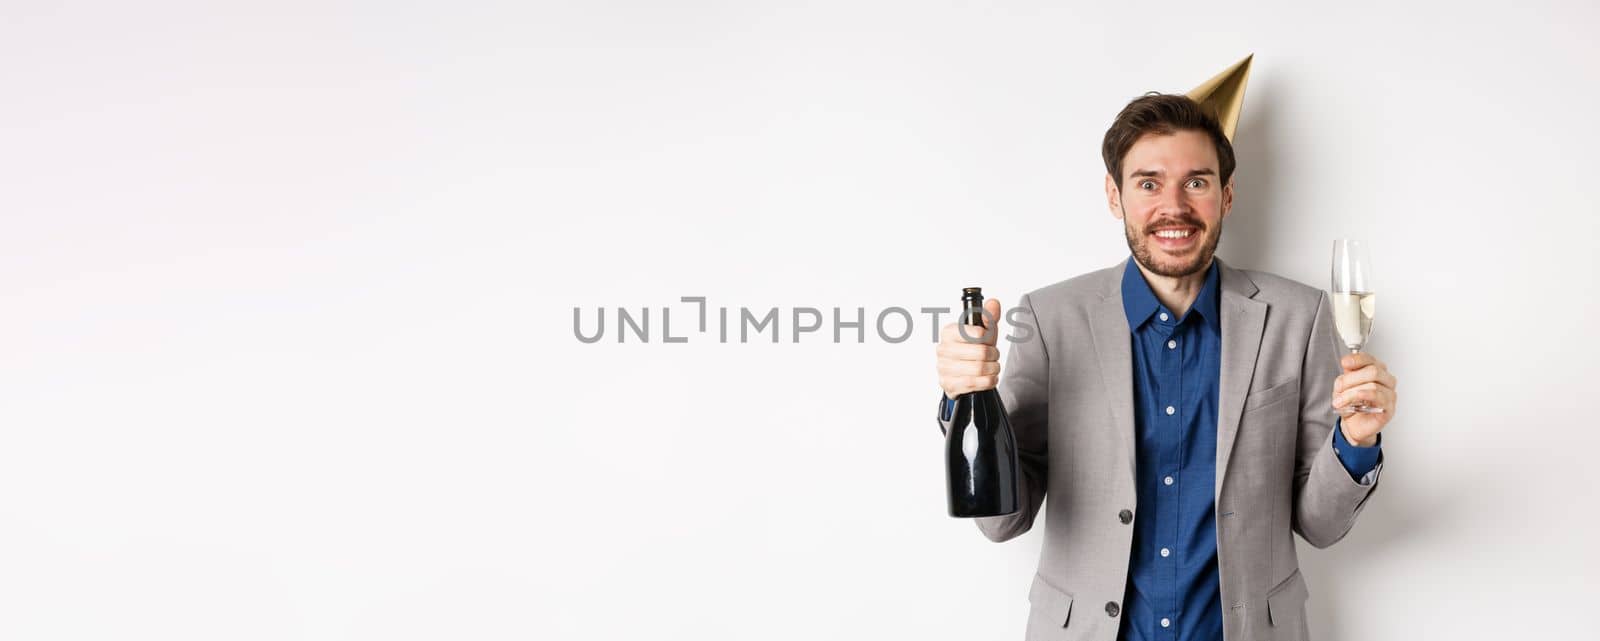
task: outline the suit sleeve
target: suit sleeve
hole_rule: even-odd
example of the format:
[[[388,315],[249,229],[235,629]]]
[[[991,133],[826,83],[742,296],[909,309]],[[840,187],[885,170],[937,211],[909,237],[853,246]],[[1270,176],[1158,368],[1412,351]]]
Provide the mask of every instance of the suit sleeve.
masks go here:
[[[1048,414],[1047,407],[1049,362],[1042,330],[1029,297],[1024,294],[1019,305],[1021,322],[1032,324],[1028,332],[1017,331],[1017,339],[1027,339],[1010,343],[998,388],[1007,412],[1007,417],[1016,439],[1020,469],[1020,510],[1012,515],[974,519],[981,532],[992,541],[1001,542],[1017,537],[1030,529],[1042,504],[1047,486],[1048,436]]]
[[[1339,360],[1342,353],[1334,332],[1331,307],[1326,292],[1319,294],[1318,305],[1302,370],[1301,402],[1294,483],[1293,529],[1316,548],[1325,548],[1341,540],[1349,531],[1371,495],[1379,485],[1379,474],[1374,474],[1370,484],[1362,484],[1348,471],[1335,452],[1333,432],[1339,418],[1330,402],[1335,378],[1340,374]],[[1377,473],[1381,469],[1382,453],[1379,454]]]

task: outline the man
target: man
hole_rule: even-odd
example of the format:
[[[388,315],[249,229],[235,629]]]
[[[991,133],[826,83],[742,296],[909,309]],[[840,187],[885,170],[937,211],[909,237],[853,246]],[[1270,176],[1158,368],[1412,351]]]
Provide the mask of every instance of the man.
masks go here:
[[[1306,639],[1306,583],[1298,568],[1293,531],[1319,549],[1343,539],[1376,487],[1381,464],[1379,433],[1394,415],[1396,382],[1383,363],[1367,354],[1345,354],[1335,340],[1329,298],[1320,290],[1268,273],[1234,269],[1213,257],[1234,198],[1232,145],[1216,119],[1188,96],[1150,94],[1128,103],[1104,137],[1105,193],[1111,214],[1122,221],[1131,256],[1126,262],[1033,291],[1021,298],[1021,316],[1038,330],[1030,339],[1012,343],[1002,381],[994,331],[966,327],[980,342],[966,342],[953,324],[944,328],[938,348],[942,426],[949,429],[950,398],[998,385],[1019,447],[1022,509],[1013,515],[977,519],[979,530],[998,543],[1030,530],[1042,505],[1047,505],[1042,558],[1031,588],[1027,639],[1219,640]],[[1001,318],[998,300],[986,301],[989,318]],[[1381,409],[1380,413],[1353,413],[1357,404]]]

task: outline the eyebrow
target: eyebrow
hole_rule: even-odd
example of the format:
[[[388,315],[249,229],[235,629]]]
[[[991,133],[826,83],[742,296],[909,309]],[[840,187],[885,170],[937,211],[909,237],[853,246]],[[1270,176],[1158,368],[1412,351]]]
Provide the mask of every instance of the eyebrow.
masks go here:
[[[1136,170],[1130,174],[1129,178],[1148,177],[1160,177],[1164,172],[1153,170],[1142,170]],[[1191,177],[1203,175],[1216,175],[1215,170],[1207,168],[1191,170],[1185,177]]]

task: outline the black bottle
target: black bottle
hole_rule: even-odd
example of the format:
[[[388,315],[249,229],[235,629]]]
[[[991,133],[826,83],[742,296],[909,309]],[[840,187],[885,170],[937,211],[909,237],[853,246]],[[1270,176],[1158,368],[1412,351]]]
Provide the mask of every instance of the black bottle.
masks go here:
[[[1007,515],[1019,511],[1019,467],[1014,436],[998,391],[992,388],[962,395],[955,399],[950,428],[946,434],[946,453],[949,511],[951,516],[965,518]],[[983,317],[983,296],[979,287],[963,288],[962,324],[987,327]]]

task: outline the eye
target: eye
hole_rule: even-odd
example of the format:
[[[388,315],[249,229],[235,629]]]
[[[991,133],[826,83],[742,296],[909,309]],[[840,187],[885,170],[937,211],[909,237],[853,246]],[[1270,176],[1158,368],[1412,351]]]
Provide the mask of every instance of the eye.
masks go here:
[[[1200,189],[1205,187],[1207,183],[1204,179],[1198,178],[1190,180],[1189,184],[1190,188],[1195,189]]]
[[[1147,191],[1154,188],[1155,182],[1148,180],[1139,182],[1139,187]]]

